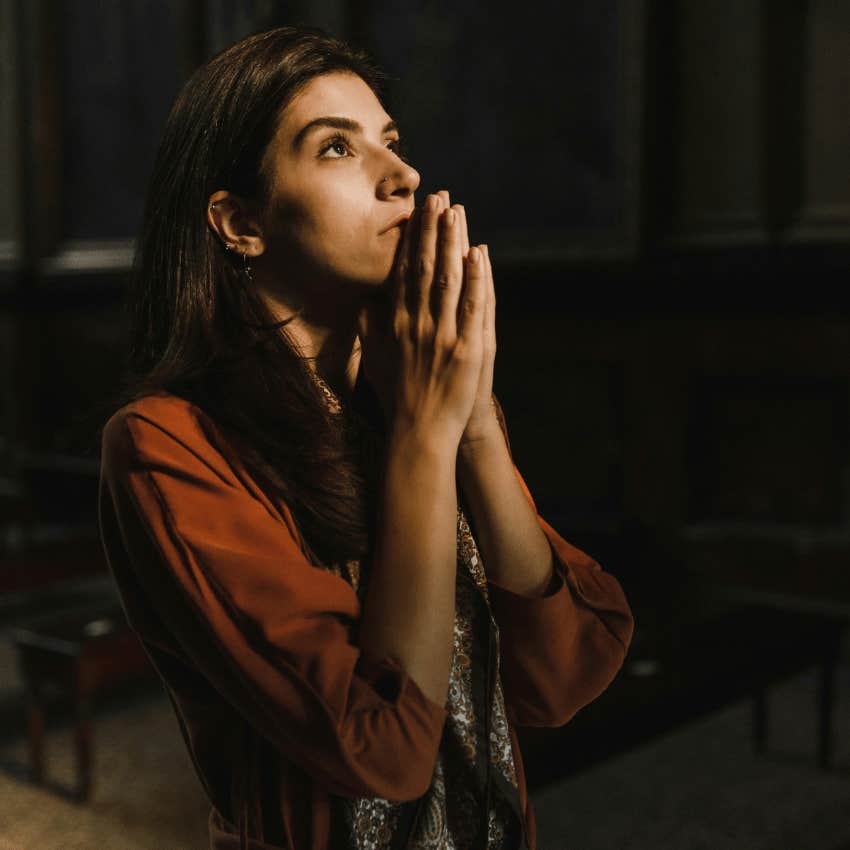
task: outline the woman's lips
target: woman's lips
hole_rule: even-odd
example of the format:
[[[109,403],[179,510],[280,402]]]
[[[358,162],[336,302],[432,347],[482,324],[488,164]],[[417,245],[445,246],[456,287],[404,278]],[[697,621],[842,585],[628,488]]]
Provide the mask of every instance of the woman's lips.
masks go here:
[[[408,220],[412,213],[412,210],[408,210],[394,217],[380,233],[384,233],[389,231]]]

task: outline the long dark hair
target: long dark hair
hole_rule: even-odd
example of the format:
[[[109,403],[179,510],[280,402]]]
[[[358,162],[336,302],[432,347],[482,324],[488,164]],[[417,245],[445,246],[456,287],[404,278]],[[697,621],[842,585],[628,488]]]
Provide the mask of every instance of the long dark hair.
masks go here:
[[[278,323],[206,223],[208,196],[221,188],[266,206],[268,193],[261,164],[282,110],[311,79],[332,71],[349,71],[361,76],[380,100],[386,78],[367,54],[315,27],[282,27],[248,37],[223,51],[197,70],[177,98],[168,117],[151,176],[126,305],[130,328],[124,399],[128,401],[164,390],[187,399],[205,411],[233,444],[250,470],[288,504],[316,557],[328,563],[362,556],[371,548],[376,484],[375,453],[354,415],[333,416],[287,332],[286,321]]]

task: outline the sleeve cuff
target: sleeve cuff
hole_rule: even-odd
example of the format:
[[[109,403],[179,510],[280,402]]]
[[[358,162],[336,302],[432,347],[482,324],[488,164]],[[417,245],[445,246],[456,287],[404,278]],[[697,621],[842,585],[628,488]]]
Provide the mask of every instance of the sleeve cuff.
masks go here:
[[[448,717],[449,712],[447,708],[436,703],[424,693],[416,682],[392,656],[386,656],[377,661],[361,653],[356,666],[357,672],[375,691],[383,699],[392,704],[412,700],[422,705],[435,720],[441,723]]]
[[[553,574],[546,590],[541,596],[529,596],[517,593],[497,582],[488,578],[488,587],[496,591],[497,595],[503,596],[509,604],[525,604],[531,607],[548,604],[550,600],[558,600],[567,591],[564,571],[568,568],[564,565],[550,542],[550,549],[552,553],[552,568]]]

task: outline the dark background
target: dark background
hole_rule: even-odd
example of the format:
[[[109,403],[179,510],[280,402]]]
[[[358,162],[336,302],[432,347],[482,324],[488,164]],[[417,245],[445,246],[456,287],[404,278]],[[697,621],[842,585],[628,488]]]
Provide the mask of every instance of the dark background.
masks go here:
[[[850,611],[850,459],[847,446],[850,387],[850,162],[850,5],[836,0],[711,0],[591,0],[515,4],[330,0],[318,3],[123,0],[119,3],[1,0],[0,13],[0,595],[28,593],[106,566],[97,555],[96,500],[100,429],[120,376],[124,328],[120,305],[147,176],[165,114],[180,85],[201,61],[245,34],[273,24],[312,23],[366,47],[393,77],[387,102],[423,178],[418,196],[444,187],[468,210],[472,241],[490,244],[499,301],[496,389],[507,416],[514,456],[545,518],[622,581],[639,622],[632,657],[649,657],[688,624],[724,615],[746,600],[769,610],[846,617]],[[41,546],[86,547],[90,557],[26,561]],[[765,658],[777,651],[767,636],[760,646]]]

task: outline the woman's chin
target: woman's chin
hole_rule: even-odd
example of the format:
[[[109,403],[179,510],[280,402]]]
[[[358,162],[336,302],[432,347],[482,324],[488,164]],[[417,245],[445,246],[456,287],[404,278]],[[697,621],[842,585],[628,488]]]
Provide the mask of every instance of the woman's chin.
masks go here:
[[[382,287],[389,287],[392,283],[395,258],[393,256],[389,261],[381,266],[377,271],[375,278],[375,286]]]
[[[351,269],[351,273],[347,275],[343,272],[342,277],[346,278],[360,288],[373,290],[378,289],[389,288],[392,284],[395,257],[394,253],[378,257],[374,257],[372,262],[360,265],[358,270]]]

